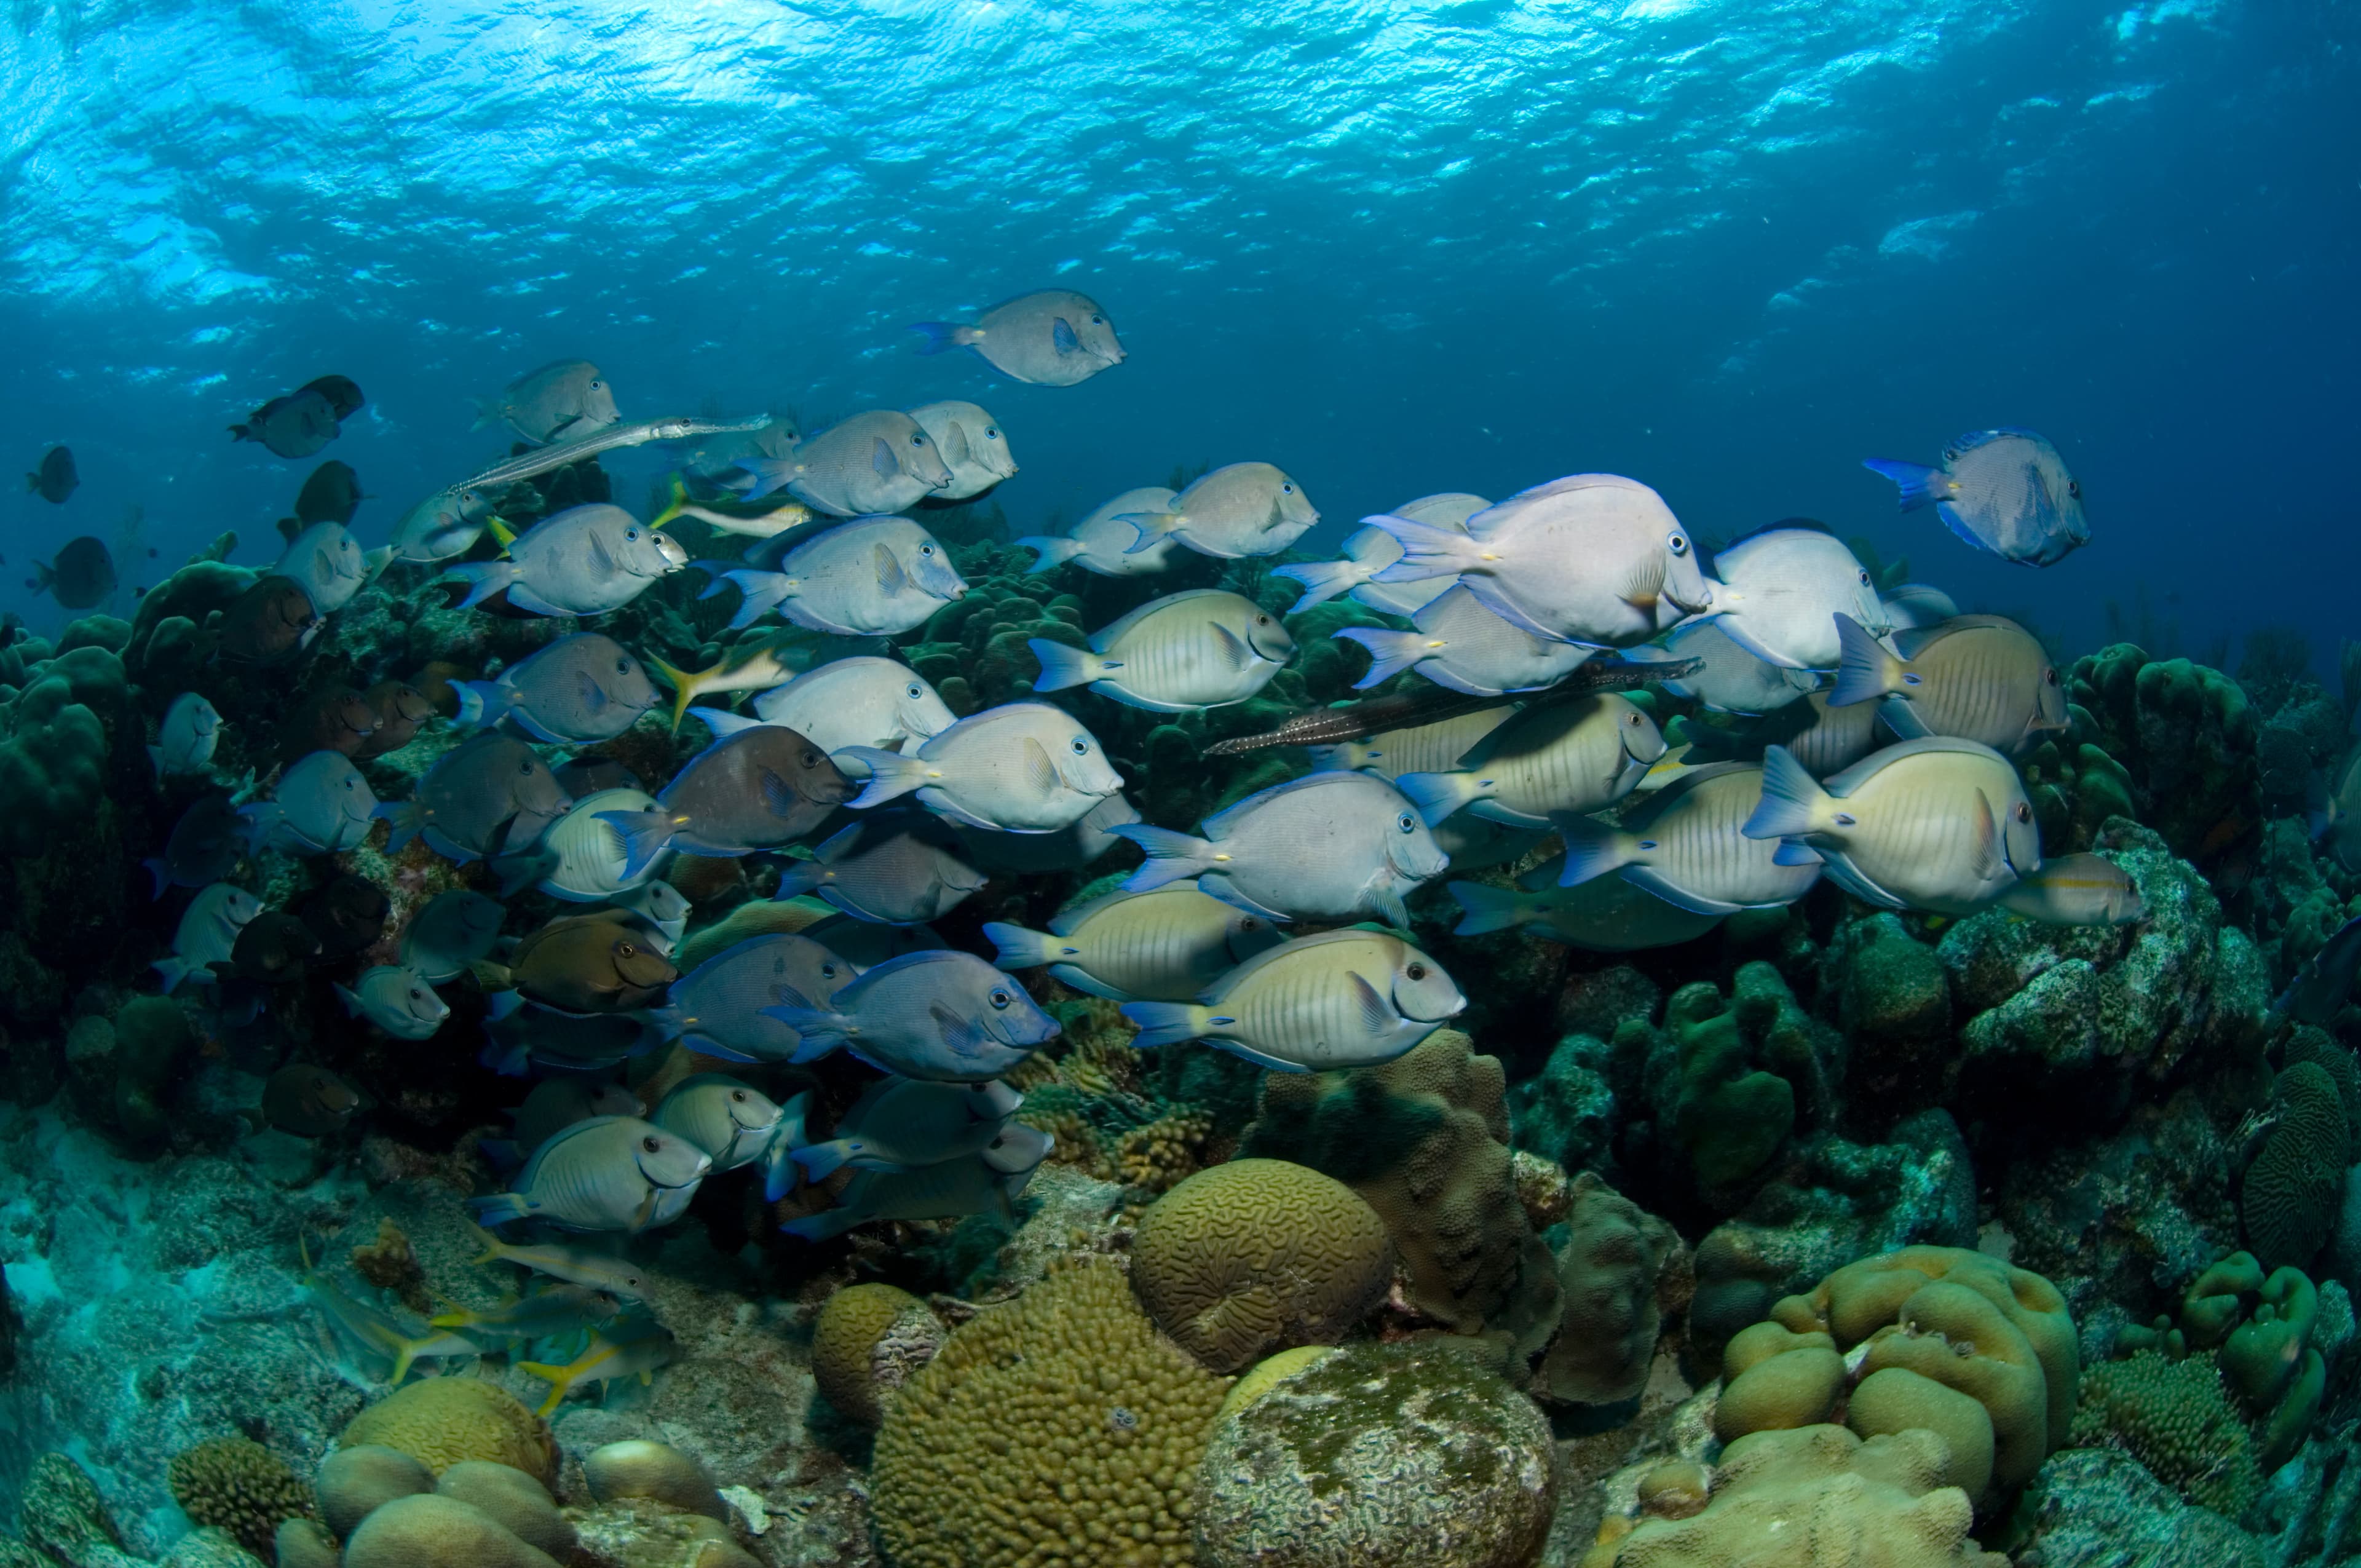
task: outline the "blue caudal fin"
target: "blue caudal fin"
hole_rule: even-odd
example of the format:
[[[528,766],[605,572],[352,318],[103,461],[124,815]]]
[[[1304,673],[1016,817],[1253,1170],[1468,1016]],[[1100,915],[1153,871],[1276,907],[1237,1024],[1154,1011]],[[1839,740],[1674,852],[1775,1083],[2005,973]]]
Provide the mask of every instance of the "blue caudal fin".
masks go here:
[[[764,720],[733,713],[727,710],[700,706],[686,708],[686,714],[697,718],[705,724],[712,737],[717,740],[729,738],[747,729],[763,726]]]
[[[870,768],[870,778],[860,795],[846,804],[852,809],[867,809],[925,786],[928,770],[924,760],[873,747],[845,747],[837,755],[849,755]]]
[[[1374,659],[1370,670],[1355,683],[1356,689],[1367,689],[1413,665],[1430,652],[1429,639],[1418,631],[1367,627],[1346,627],[1334,633],[1334,638],[1355,641],[1367,649]]]
[[[1005,922],[987,922],[982,928],[982,934],[998,948],[993,962],[1005,971],[1063,962],[1079,955],[1079,950],[1059,937]]]
[[[1814,830],[1816,808],[1828,798],[1818,784],[1786,748],[1774,744],[1765,750],[1760,805],[1740,831],[1747,838],[1761,839],[1801,837]]]
[[[505,716],[512,705],[508,694],[494,681],[469,681],[457,684],[458,709],[454,721],[456,727],[464,729],[482,728],[496,724]]]
[[[739,460],[736,466],[748,476],[749,483],[736,494],[739,500],[749,501],[763,498],[789,483],[795,476],[797,466],[792,458],[751,457]]]
[[[1524,895],[1514,890],[1474,883],[1455,881],[1445,884],[1445,892],[1463,908],[1463,916],[1454,934],[1463,936],[1481,935],[1517,927],[1525,923]]]
[[[1033,638],[1027,644],[1041,664],[1041,675],[1033,683],[1036,693],[1051,692],[1085,685],[1099,678],[1100,656],[1090,651],[1043,638]]]
[[[157,973],[162,994],[170,996],[188,976],[192,970],[187,961],[176,956],[154,961],[151,966]]]
[[[1396,787],[1411,801],[1429,828],[1435,826],[1477,798],[1477,775],[1462,771],[1403,774],[1395,780]]]
[[[1140,1032],[1132,1042],[1135,1048],[1150,1049],[1179,1044],[1199,1037],[1208,1018],[1208,1010],[1196,1004],[1159,1002],[1136,1002],[1124,1003],[1120,1009],[1123,1015],[1138,1026]]]
[[[1900,488],[1900,510],[1908,511],[1936,504],[1936,497],[1931,493],[1930,482],[1941,470],[1923,465],[1894,460],[1866,459],[1862,466],[1894,481]]]
[[[623,849],[625,860],[621,879],[627,883],[638,877],[674,838],[678,830],[672,814],[660,810],[599,812],[595,817],[613,828]]]
[[[919,334],[920,340],[917,345],[917,352],[922,356],[939,355],[964,345],[961,340],[961,323],[930,321],[910,323],[908,329]]]
[[[824,870],[812,861],[798,861],[785,869],[772,896],[774,902],[784,901],[812,891],[820,885],[825,874]]]
[[[1631,835],[1586,816],[1570,813],[1554,813],[1551,819],[1563,837],[1565,851],[1559,886],[1574,887],[1610,873],[1633,861],[1635,846]]]
[[[1136,529],[1137,538],[1126,550],[1126,554],[1139,554],[1178,532],[1182,523],[1182,514],[1169,511],[1118,514],[1115,520],[1128,523]]]
[[[496,1227],[528,1216],[531,1209],[523,1196],[513,1192],[501,1192],[468,1199],[467,1202],[477,1223],[485,1227]]]
[[[1839,612],[1834,617],[1841,651],[1836,680],[1827,700],[1829,707],[1848,706],[1874,699],[1899,689],[1905,672],[1901,662],[1850,616]]]
[[[741,630],[773,610],[790,597],[790,579],[783,574],[747,568],[728,568],[719,575],[740,588],[744,599],[729,625],[734,630]],[[718,585],[717,581],[700,598],[708,596]]]
[[[171,874],[169,862],[161,857],[150,857],[143,860],[142,864],[149,872],[153,881],[151,900],[160,900],[171,884]]]
[[[386,850],[387,854],[398,853],[409,841],[422,831],[424,826],[424,809],[414,800],[379,802],[371,814],[392,824]]]
[[[1205,840],[1182,832],[1142,824],[1127,824],[1108,828],[1109,832],[1137,844],[1148,858],[1123,885],[1127,892],[1145,892],[1194,876],[1213,866],[1209,845]]]
[[[518,569],[512,562],[500,560],[489,562],[464,564],[447,568],[444,576],[460,579],[469,583],[469,591],[456,609],[471,608],[507,588],[518,577]]]
[[[1382,584],[1414,582],[1452,576],[1483,564],[1481,547],[1469,534],[1449,528],[1440,527],[1389,514],[1377,514],[1363,518],[1364,525],[1377,528],[1393,536],[1402,548],[1403,556],[1374,576],[1373,581]]]
[[[1303,585],[1305,591],[1286,615],[1292,616],[1356,587],[1364,570],[1359,564],[1349,560],[1294,564],[1278,568],[1273,575],[1292,579]]]
[[[2309,838],[2315,840],[2324,838],[2335,825],[2337,819],[2332,797],[2321,773],[2314,772],[2307,776],[2305,807],[2306,828]]]
[[[1048,572],[1085,553],[1086,547],[1081,541],[1062,536],[1024,536],[1013,542],[1017,545],[1034,550],[1038,558],[1027,570],[1026,576],[1038,576]]]
[[[824,1179],[840,1168],[853,1156],[850,1139],[838,1139],[793,1150],[789,1157],[801,1170],[807,1180],[815,1182]]]

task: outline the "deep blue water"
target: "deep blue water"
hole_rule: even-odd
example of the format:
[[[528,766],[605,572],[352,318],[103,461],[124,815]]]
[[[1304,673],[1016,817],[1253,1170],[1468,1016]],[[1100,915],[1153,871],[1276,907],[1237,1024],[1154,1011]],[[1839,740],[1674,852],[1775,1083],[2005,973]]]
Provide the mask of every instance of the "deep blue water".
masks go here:
[[[29,559],[142,505],[159,573],[224,527],[260,563],[310,462],[283,463],[224,433],[253,403],[324,372],[356,377],[372,401],[334,446],[372,493],[356,526],[375,543],[412,500],[506,450],[470,425],[467,400],[549,358],[588,356],[609,371],[627,417],[792,406],[813,426],[853,409],[962,394],[996,411],[1025,468],[997,497],[1028,528],[1187,464],[1266,458],[1290,468],[1334,525],[1427,490],[1506,492],[1568,472],[1605,468],[1646,479],[1708,539],[1801,512],[1871,535],[1970,605],[2026,612],[2070,647],[2102,639],[2103,602],[2145,589],[2190,649],[2269,620],[2295,620],[2327,646],[2350,628],[2361,319],[2361,8],[2346,0],[2091,3],[1189,4],[305,4],[13,1],[1,38],[0,420],[17,471],[59,440],[75,448],[85,482],[68,508],[5,500],[6,605],[46,630],[63,618],[18,587]],[[2084,482],[2095,543],[2041,574],[1975,555],[1924,514],[1904,521],[1863,455],[1928,459],[1956,433],[2006,422],[2047,432]],[[1056,280],[1103,300],[1133,353],[1127,365],[1071,390],[1009,384],[971,357],[919,359],[902,328]]]

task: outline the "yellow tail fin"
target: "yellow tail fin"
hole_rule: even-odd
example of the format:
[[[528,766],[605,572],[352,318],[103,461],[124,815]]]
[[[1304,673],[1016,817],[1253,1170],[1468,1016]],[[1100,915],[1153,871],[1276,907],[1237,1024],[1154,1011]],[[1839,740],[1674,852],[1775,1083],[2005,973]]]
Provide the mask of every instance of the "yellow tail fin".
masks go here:
[[[651,655],[646,661],[653,666],[659,676],[670,684],[675,693],[671,718],[671,729],[675,734],[688,707],[699,692],[701,681],[707,676],[719,673],[719,665],[716,670],[697,674],[681,671]]]
[[[571,1386],[572,1380],[568,1368],[530,1362],[520,1362],[515,1364],[518,1370],[548,1382],[551,1386],[549,1393],[536,1413],[544,1420],[560,1406]]]
[[[666,508],[650,521],[649,528],[659,529],[682,513],[690,499],[679,474],[675,473],[670,478],[670,501]]]
[[[488,520],[488,527],[500,545],[504,554],[515,542],[519,535],[506,524],[502,519],[495,516]]]
[[[502,1244],[499,1238],[479,1225],[467,1221],[467,1227],[475,1241],[485,1249],[479,1255],[471,1260],[473,1266],[480,1266],[502,1259]]]

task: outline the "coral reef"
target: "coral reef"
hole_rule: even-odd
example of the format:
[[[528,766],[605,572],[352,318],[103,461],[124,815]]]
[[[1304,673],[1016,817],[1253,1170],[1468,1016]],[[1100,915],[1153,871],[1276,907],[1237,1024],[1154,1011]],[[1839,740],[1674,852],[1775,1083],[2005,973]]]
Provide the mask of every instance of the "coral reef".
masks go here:
[[[262,1445],[244,1437],[225,1437],[202,1443],[173,1457],[167,1474],[174,1499],[197,1525],[220,1527],[255,1555],[269,1555],[282,1520],[310,1517],[313,1511],[311,1491],[282,1461]]]
[[[940,1347],[944,1335],[940,1323],[922,1300],[891,1285],[872,1282],[847,1286],[831,1294],[815,1320],[811,1355],[812,1372],[819,1392],[837,1409],[862,1425],[874,1428],[883,1418],[884,1401]]]
[[[1190,1177],[1153,1204],[1139,1222],[1133,1245],[1131,1280],[1143,1305],[1159,1326],[1215,1372],[1233,1373],[1276,1350],[1335,1342],[1383,1298],[1391,1277],[1392,1255],[1384,1222],[1350,1187],[1304,1167],[1273,1159],[1240,1158]]]
[[[1486,1365],[1482,1354],[1436,1342],[1389,1344],[1356,1343],[1319,1360],[1225,1412],[1214,1428],[1202,1467],[1194,1516],[1198,1568],[1356,1568],[1370,1562],[1418,1563],[1425,1568],[1527,1568],[1537,1561],[1555,1505],[1549,1428],[1531,1402]]]
[[[2193,1501],[2234,1520],[2254,1503],[2260,1486],[2259,1468],[2247,1431],[2224,1389],[2213,1357],[2202,1355],[2179,1360],[2147,1349],[2121,1361],[2095,1366],[2085,1375],[2071,1440],[2075,1446],[2116,1445],[2129,1452],[2149,1474]]]
[[[419,1460],[438,1475],[461,1461],[480,1460],[509,1465],[544,1481],[555,1475],[555,1447],[547,1425],[507,1390],[489,1381],[467,1377],[444,1377],[411,1384],[362,1410],[346,1428],[341,1441],[345,1446],[381,1446],[395,1449]]]
[[[1659,1299],[1660,1278],[1680,1243],[1671,1227],[1608,1188],[1594,1173],[1585,1171],[1572,1182],[1566,1239],[1558,1251],[1563,1311],[1556,1337],[1539,1368],[1535,1386],[1551,1399],[1566,1403],[1611,1404],[1637,1397],[1645,1384],[1664,1317]]]

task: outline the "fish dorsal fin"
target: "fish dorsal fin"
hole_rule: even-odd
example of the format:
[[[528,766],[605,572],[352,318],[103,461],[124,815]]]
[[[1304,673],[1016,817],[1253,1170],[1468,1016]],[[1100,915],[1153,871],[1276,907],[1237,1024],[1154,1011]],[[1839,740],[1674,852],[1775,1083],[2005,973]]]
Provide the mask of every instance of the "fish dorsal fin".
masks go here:
[[[1053,345],[1060,355],[1070,355],[1079,351],[1080,347],[1079,338],[1067,320],[1061,316],[1053,319],[1052,334]]]
[[[1056,789],[1060,783],[1060,776],[1053,760],[1038,740],[1027,736],[1022,743],[1022,762],[1027,784],[1045,793]]]
[[[1976,806],[1970,824],[1971,838],[1971,871],[1979,882],[1991,881],[2004,866],[1998,825],[1989,796],[1980,788],[1975,791]]]
[[[1362,975],[1356,971],[1350,973],[1356,1009],[1363,1023],[1371,1034],[1381,1034],[1389,1029],[1393,1020],[1393,1014],[1387,999]]]
[[[1901,630],[1894,633],[1894,642],[1905,660],[1915,660],[1926,649],[1947,637],[1963,631],[1997,630],[2015,632],[2030,637],[2021,625],[2007,618],[1995,615],[1976,614],[1957,616],[1927,627]]]
[[[881,541],[873,546],[873,559],[879,588],[887,595],[898,595],[910,586],[910,579],[892,549]]]
[[[1945,446],[1943,455],[1946,461],[1949,462],[1984,446],[2008,439],[2040,439],[2032,432],[2011,427],[2002,427],[1961,435]]]
[[[899,473],[899,465],[894,450],[883,437],[874,437],[871,463],[872,469],[882,478],[893,478]]]
[[[950,422],[946,441],[940,444],[947,457],[955,465],[968,465],[973,462],[972,446],[962,423],[955,420]]]
[[[1211,627],[1213,647],[1224,664],[1234,671],[1244,670],[1253,661],[1253,651],[1249,645],[1228,628],[1217,622]]]
[[[1306,789],[1373,789],[1392,796],[1398,809],[1410,809],[1410,803],[1390,782],[1373,774],[1346,770],[1333,770],[1307,774],[1249,795],[1202,820],[1199,835],[1211,842],[1223,840],[1250,808],[1258,808],[1284,795]],[[1268,911],[1258,907],[1249,912],[1267,915]]]

